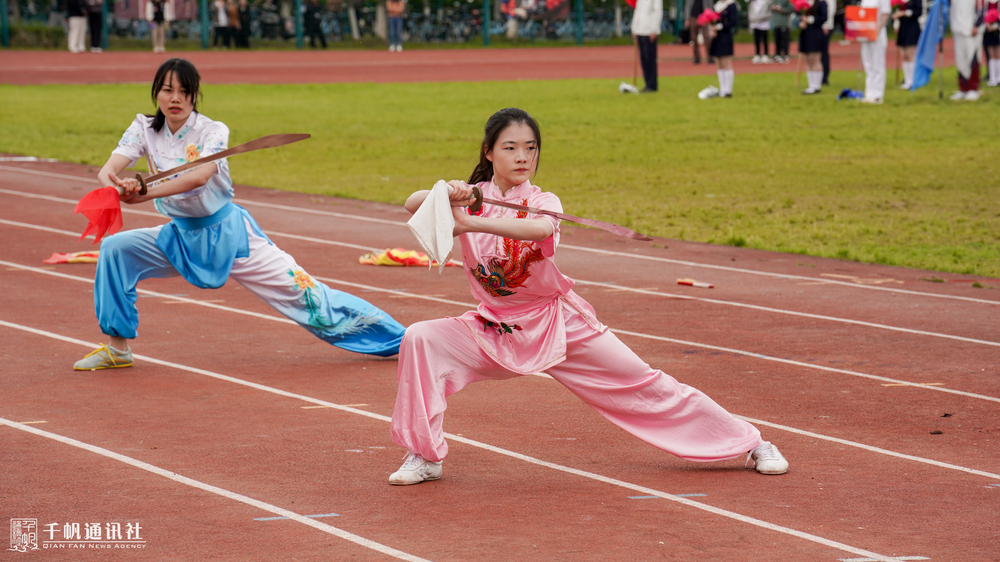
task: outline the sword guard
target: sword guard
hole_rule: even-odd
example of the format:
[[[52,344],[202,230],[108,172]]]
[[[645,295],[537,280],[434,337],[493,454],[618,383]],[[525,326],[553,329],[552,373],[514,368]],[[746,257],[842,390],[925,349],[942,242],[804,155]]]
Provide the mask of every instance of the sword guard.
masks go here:
[[[139,195],[146,195],[147,191],[147,186],[144,180],[141,175],[142,174],[136,173],[135,178],[139,183],[141,187],[139,191]]]
[[[468,207],[472,213],[477,213],[481,210],[483,202],[483,196],[481,188],[477,186],[471,186],[475,200],[473,204]]]

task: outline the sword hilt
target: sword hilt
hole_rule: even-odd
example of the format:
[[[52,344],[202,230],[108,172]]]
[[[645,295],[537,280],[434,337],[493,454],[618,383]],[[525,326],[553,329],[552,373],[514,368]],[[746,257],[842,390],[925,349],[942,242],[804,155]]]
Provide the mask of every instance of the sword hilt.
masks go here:
[[[136,173],[135,178],[139,183],[141,187],[139,191],[139,195],[146,195],[147,191],[147,186],[144,180],[141,175],[142,174]]]
[[[471,186],[475,200],[473,204],[468,207],[473,213],[477,213],[481,210],[483,202],[483,196],[481,188],[477,186]]]

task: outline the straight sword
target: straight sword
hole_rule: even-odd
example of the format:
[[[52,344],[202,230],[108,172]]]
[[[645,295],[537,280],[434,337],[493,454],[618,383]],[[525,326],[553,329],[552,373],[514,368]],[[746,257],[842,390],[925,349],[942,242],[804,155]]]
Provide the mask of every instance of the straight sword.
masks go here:
[[[576,223],[599,228],[620,236],[641,241],[652,241],[652,238],[634,231],[623,226],[607,222],[560,213],[491,199],[483,197],[482,190],[477,186],[471,186],[476,200],[469,208],[474,212],[478,212],[481,208],[483,203],[487,203],[516,210],[529,212],[535,214],[543,214]]]
[[[310,134],[276,134],[263,137],[217,153],[186,163],[167,171],[144,178],[138,173],[135,177],[139,182],[141,187],[139,191],[139,195],[145,195],[147,191],[147,184],[169,177],[183,171],[209,163],[226,157],[251,151],[281,146],[309,138]]]

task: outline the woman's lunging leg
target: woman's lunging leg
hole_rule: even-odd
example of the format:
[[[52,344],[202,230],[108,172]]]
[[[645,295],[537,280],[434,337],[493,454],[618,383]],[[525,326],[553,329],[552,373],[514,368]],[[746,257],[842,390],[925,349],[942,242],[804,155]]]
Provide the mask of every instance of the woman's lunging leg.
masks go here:
[[[665,451],[687,460],[707,462],[734,458],[755,448],[760,443],[760,432],[752,425],[733,416],[701,391],[677,381],[662,371],[653,369],[609,331],[598,335],[577,326],[567,330],[567,359],[547,372],[607,419],[639,438]]]

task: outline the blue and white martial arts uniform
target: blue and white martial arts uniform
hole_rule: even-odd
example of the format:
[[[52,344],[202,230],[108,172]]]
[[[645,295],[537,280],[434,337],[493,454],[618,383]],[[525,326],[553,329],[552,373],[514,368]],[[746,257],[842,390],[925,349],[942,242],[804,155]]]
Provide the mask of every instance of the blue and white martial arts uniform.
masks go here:
[[[101,329],[107,335],[130,339],[137,338],[138,319],[136,285],[141,279],[181,276],[199,288],[219,288],[231,277],[282,314],[325,341],[348,351],[383,356],[397,354],[405,328],[378,308],[359,297],[331,289],[308,275],[290,256],[272,243],[247,211],[231,202],[234,194],[226,158],[213,163],[218,168],[205,185],[188,192],[154,200],[157,211],[172,219],[167,225],[120,232],[102,241],[95,282],[95,306]],[[229,128],[194,111],[183,127],[173,134],[166,125],[158,133],[151,128],[152,118],[138,114],[113,152],[129,158],[132,164],[145,155],[151,174],[227,149]]]

